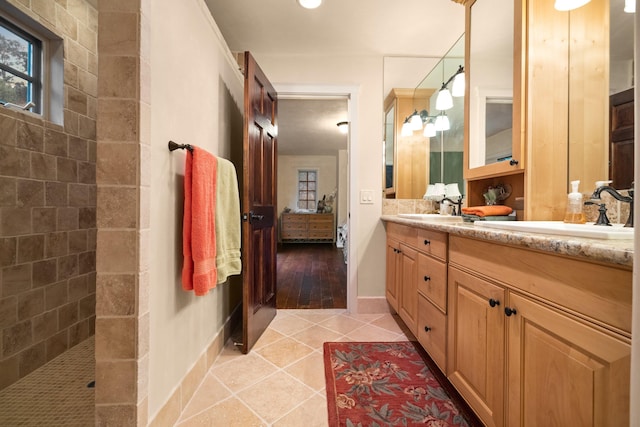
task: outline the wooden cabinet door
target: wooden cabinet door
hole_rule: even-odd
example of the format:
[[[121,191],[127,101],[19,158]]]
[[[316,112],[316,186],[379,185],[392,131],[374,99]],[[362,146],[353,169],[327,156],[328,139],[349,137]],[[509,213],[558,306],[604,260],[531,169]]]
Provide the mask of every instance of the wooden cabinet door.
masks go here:
[[[629,401],[630,347],[628,343],[597,330],[593,327],[570,318],[566,315],[544,307],[540,303],[513,293],[509,297],[508,306],[516,310],[516,314],[507,318],[508,345],[508,399],[507,418],[509,427],[576,426],[629,426]]]
[[[504,426],[504,416],[505,316],[503,312],[506,289],[450,266],[448,275],[449,281],[448,286],[449,296],[448,313],[447,372],[448,378],[487,426]]]
[[[418,272],[418,251],[400,243],[402,280],[400,284],[399,307],[398,313],[407,326],[414,335],[417,335],[418,296],[418,288],[417,284]]]
[[[389,238],[387,239],[386,260],[386,298],[391,307],[398,313],[398,296],[399,298],[398,288],[401,278],[397,276],[401,273],[400,258],[400,246],[398,241],[394,239]]]

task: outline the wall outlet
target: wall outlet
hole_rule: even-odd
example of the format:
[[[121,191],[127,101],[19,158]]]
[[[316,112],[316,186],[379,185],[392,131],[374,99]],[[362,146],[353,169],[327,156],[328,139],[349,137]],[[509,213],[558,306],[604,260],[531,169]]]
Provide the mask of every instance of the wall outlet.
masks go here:
[[[360,193],[360,204],[373,204],[374,192],[374,190],[361,190]]]

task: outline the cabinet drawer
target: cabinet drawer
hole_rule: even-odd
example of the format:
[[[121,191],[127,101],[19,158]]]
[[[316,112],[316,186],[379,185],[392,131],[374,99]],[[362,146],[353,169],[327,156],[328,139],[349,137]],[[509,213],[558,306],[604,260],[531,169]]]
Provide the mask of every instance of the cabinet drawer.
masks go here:
[[[284,214],[283,213],[282,218],[283,223],[306,223],[307,221],[307,216],[309,215],[303,214]]]
[[[306,230],[283,230],[282,233],[282,239],[307,239],[308,234]]]
[[[447,295],[447,268],[445,263],[424,254],[419,254],[418,259],[418,291],[425,297],[438,307],[444,313],[446,313]]]
[[[307,224],[303,222],[290,222],[286,223],[283,223],[283,229],[286,230],[306,230],[307,228]]]
[[[447,249],[448,235],[445,233],[423,229],[417,229],[417,241],[415,247],[420,251],[439,258],[445,261],[447,260]]]
[[[331,239],[334,237],[333,236],[332,232],[328,231],[315,230],[309,230],[308,235],[309,239]]]
[[[314,222],[309,222],[308,227],[309,225],[309,230],[321,230],[332,231],[333,227],[332,226],[332,222],[318,222],[312,221]]]
[[[418,315],[417,336],[418,340],[423,347],[440,368],[442,372],[446,372],[446,316],[436,307],[432,304],[422,295],[418,295]]]

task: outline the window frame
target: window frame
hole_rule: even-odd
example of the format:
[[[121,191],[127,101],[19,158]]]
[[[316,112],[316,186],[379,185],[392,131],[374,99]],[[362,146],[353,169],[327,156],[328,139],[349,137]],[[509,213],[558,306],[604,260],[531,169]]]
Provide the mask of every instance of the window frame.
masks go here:
[[[317,209],[318,198],[319,174],[318,169],[312,168],[301,168],[297,169],[296,182],[296,206],[298,210],[303,210],[311,212],[311,211],[315,212]],[[302,209],[300,206],[301,199],[300,198],[300,192],[305,190],[300,190],[300,185],[302,181],[300,179],[300,173],[314,173],[316,179],[313,181],[306,180],[305,183],[314,182],[315,184],[315,190],[313,190],[315,195],[314,199],[305,199],[304,201],[307,207]],[[311,201],[313,202],[311,207],[308,206]],[[307,188],[307,194],[309,191]]]
[[[32,75],[26,74],[15,69],[7,65],[0,63],[0,69],[29,82],[31,87],[27,94],[27,102],[32,101],[36,104],[30,109],[33,113],[42,114],[43,110],[42,106],[44,81],[43,64],[45,42],[37,34],[22,27],[9,20],[6,16],[0,15],[0,25],[9,31],[29,42],[32,46],[31,63]]]

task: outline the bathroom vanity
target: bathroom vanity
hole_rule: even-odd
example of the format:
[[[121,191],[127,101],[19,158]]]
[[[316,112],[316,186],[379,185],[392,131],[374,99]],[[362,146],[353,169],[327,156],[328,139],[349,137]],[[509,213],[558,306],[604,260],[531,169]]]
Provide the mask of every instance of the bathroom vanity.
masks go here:
[[[477,227],[470,223],[432,223],[390,215],[382,217],[387,229],[387,300],[455,387],[487,426],[556,425],[629,425],[629,389],[631,325],[633,240],[600,240],[498,230]]]

